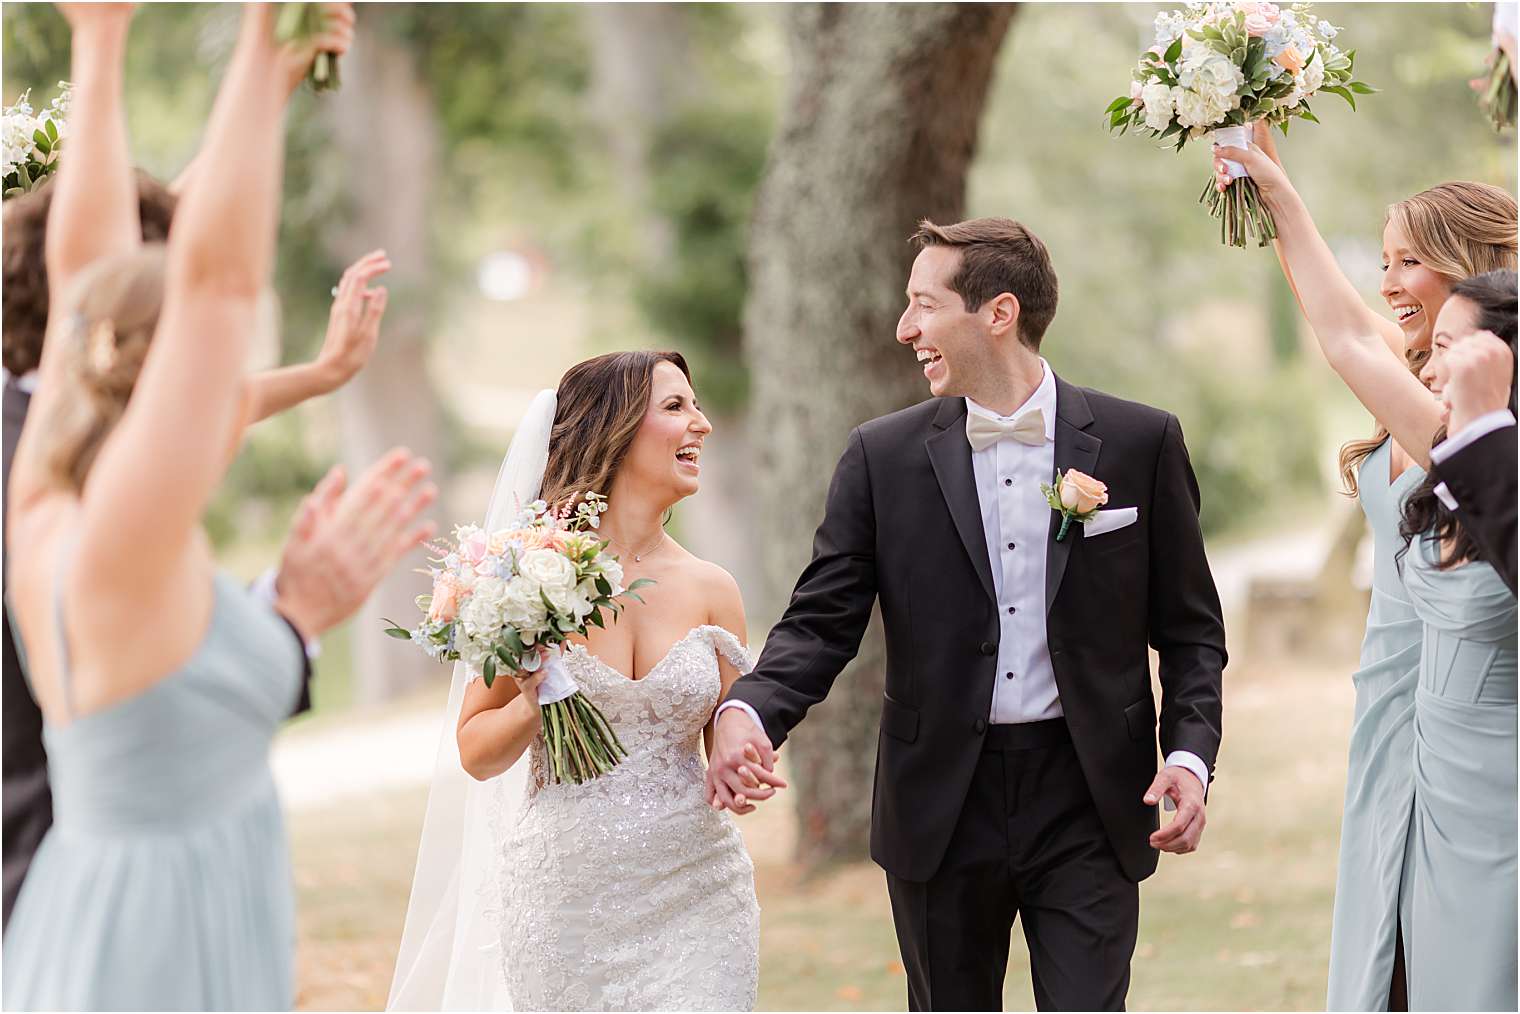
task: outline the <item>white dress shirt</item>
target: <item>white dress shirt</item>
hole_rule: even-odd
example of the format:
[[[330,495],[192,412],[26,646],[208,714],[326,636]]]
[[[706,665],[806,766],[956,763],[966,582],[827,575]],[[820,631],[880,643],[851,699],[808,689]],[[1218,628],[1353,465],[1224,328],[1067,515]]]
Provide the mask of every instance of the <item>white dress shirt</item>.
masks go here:
[[[1013,414],[1004,417],[966,398],[967,411],[1012,424],[1034,410],[1042,413],[1046,440],[1037,446],[1005,438],[971,454],[984,535],[994,582],[1000,628],[995,679],[989,719],[992,724],[1022,724],[1064,716],[1048,647],[1045,608],[1046,562],[1051,510],[1039,487],[1054,480],[1054,440],[1057,405],[1056,378],[1042,358],[1043,378],[1036,390]],[[1167,755],[1166,766],[1179,766],[1192,773],[1204,788],[1208,786],[1208,767],[1192,752],[1177,750]],[[729,699],[717,709],[739,708],[763,729],[758,714],[745,702]]]
[[[1517,420],[1508,409],[1500,409],[1485,414],[1474,420],[1456,434],[1431,448],[1430,457],[1435,464],[1439,464],[1482,437],[1507,426],[1516,426]],[[1449,510],[1458,510],[1458,504],[1445,482],[1436,485],[1434,492]]]

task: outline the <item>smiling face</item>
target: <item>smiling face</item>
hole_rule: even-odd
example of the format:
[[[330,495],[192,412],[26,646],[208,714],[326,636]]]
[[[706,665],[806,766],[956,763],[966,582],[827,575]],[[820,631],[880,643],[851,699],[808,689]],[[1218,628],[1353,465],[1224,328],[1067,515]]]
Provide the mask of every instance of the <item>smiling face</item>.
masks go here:
[[[700,408],[690,384],[681,369],[669,362],[658,362],[652,372],[650,397],[647,410],[619,471],[619,481],[628,481],[667,493],[671,503],[696,493],[699,486],[701,452],[705,438],[713,428]]]
[[[946,246],[926,246],[915,259],[907,287],[908,304],[899,321],[896,336],[898,342],[914,350],[934,397],[976,396],[977,378],[997,369],[991,328],[997,325],[1006,331],[1016,325],[1017,301],[1008,293],[988,302],[975,312],[968,312],[961,296],[949,287],[961,263],[961,250]]]
[[[1411,248],[1411,241],[1397,220],[1390,220],[1385,228],[1382,257],[1383,277],[1380,291],[1395,315],[1404,334],[1406,349],[1425,349],[1431,347],[1434,323],[1450,293],[1451,283],[1446,277],[1424,264]]]
[[[1470,300],[1454,295],[1444,303],[1433,327],[1430,359],[1422,369],[1420,378],[1440,402],[1442,426],[1449,426],[1451,407],[1442,397],[1447,376],[1444,369],[1445,357],[1452,346],[1478,330],[1479,308]]]

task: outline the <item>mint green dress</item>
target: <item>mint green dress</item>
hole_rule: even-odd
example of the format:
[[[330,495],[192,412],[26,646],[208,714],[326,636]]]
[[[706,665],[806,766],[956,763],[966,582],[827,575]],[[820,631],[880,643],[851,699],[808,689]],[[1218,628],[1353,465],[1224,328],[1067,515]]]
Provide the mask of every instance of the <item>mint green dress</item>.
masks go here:
[[[1413,773],[1415,790],[1406,864],[1408,887],[1403,901],[1410,1010],[1517,1010],[1517,998],[1517,744],[1517,613],[1515,596],[1488,563],[1471,562],[1443,571],[1436,566],[1439,548],[1432,539],[1414,541],[1403,561],[1403,578],[1424,631],[1415,703]]]
[[[296,703],[302,669],[299,644],[276,614],[229,577],[216,576],[211,626],[188,663],[136,696],[58,727],[44,726],[56,818],[27,875],[3,941],[3,1007],[8,1010],[289,1010],[293,1006],[294,902],[286,839],[268,757],[272,736]],[[64,701],[70,700],[67,651],[60,642]]]
[[[1359,500],[1370,527],[1374,545],[1372,593],[1358,670],[1354,673],[1355,707],[1348,754],[1348,768],[1332,926],[1327,1009],[1334,1011],[1387,1011],[1406,874],[1406,844],[1414,795],[1414,716],[1416,687],[1419,679],[1422,623],[1402,581],[1396,557],[1403,544],[1398,530],[1403,501],[1424,478],[1424,470],[1412,465],[1390,484],[1391,443],[1385,440],[1362,464],[1358,477]]]

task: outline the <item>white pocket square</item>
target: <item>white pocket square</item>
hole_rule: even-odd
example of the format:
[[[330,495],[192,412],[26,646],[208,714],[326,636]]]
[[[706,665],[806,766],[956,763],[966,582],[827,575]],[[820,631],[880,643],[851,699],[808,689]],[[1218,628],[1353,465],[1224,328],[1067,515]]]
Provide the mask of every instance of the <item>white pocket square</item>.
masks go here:
[[[1084,523],[1085,538],[1091,538],[1129,526],[1138,520],[1138,507],[1124,507],[1098,511],[1094,517]]]

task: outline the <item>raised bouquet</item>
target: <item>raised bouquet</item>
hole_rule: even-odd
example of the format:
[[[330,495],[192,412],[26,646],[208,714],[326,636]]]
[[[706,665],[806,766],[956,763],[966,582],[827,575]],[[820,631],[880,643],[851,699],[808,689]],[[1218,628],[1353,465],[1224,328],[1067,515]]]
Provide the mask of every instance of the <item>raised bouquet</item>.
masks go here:
[[[71,96],[71,84],[60,81],[60,94],[39,114],[35,114],[29,100],[30,91],[23,93],[16,103],[3,109],[0,142],[3,146],[3,181],[0,185],[4,200],[30,192],[44,179],[58,170],[61,147],[67,135],[67,118]]]
[[[1495,44],[1491,54],[1488,75],[1474,82],[1480,93],[1480,104],[1489,117],[1496,132],[1515,124],[1517,117],[1517,93],[1510,56],[1497,44],[1500,34],[1506,34],[1513,38],[1520,33],[1517,23],[1517,4],[1513,2],[1500,2],[1494,4],[1493,29]]]
[[[276,25],[276,39],[282,43],[311,37],[318,34],[323,28],[323,17],[322,4],[313,2],[287,2],[282,5]],[[307,81],[315,91],[335,90],[340,86],[337,55],[326,52],[318,52],[307,75]]]
[[[1133,73],[1129,93],[1114,100],[1106,109],[1110,130],[1135,129],[1181,148],[1190,140],[1212,135],[1217,143],[1245,148],[1250,144],[1250,125],[1259,119],[1286,132],[1291,118],[1318,121],[1309,104],[1321,91],[1341,96],[1355,109],[1355,95],[1376,91],[1353,77],[1354,51],[1343,51],[1333,43],[1340,30],[1312,13],[1309,3],[1296,3],[1283,9],[1272,3],[1243,0],[1238,2],[1188,3],[1184,9],[1156,15],[1154,45],[1144,53]],[[1243,248],[1251,235],[1263,246],[1276,236],[1276,228],[1255,184],[1238,163],[1228,162],[1230,177],[1238,181],[1220,193],[1211,174],[1200,200],[1214,217],[1221,219],[1221,242]]]
[[[503,674],[547,672],[538,689],[543,735],[553,781],[582,783],[608,771],[627,755],[615,732],[593,703],[581,694],[561,662],[561,647],[571,635],[585,635],[590,626],[605,628],[604,609],[616,619],[628,597],[640,601],[635,590],[652,582],[640,579],[624,589],[622,565],[593,533],[607,505],[603,497],[590,492],[574,507],[552,513],[541,500],[526,507],[509,527],[489,533],[474,525],[455,528],[453,542],[433,543],[432,592],[416,600],[424,619],[411,630],[389,622],[388,635],[410,641],[439,661],[462,661],[489,686]]]

